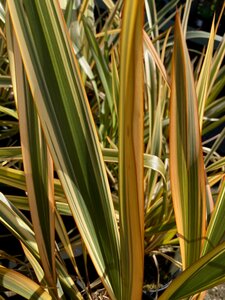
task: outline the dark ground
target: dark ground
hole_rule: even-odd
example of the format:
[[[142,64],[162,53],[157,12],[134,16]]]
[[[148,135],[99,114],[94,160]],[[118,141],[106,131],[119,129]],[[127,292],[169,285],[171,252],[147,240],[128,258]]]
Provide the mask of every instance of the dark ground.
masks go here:
[[[225,298],[225,284],[222,284],[209,290],[207,295],[205,296],[205,300],[224,300]]]

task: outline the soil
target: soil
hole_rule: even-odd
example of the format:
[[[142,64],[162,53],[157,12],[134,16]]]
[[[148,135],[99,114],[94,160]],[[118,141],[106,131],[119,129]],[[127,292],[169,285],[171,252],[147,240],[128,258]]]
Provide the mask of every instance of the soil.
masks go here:
[[[215,287],[209,290],[208,291],[207,295],[205,296],[205,300],[224,300],[225,298],[225,284],[221,284],[221,285]]]

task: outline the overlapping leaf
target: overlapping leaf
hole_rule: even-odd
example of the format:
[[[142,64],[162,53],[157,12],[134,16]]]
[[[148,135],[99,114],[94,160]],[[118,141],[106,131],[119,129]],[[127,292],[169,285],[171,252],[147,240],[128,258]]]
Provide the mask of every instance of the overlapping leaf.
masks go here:
[[[1,206],[0,215],[0,220],[6,227],[26,248],[29,253],[28,258],[32,259],[31,263],[36,273],[39,274],[44,275],[43,271],[40,272],[41,268],[40,261],[40,257],[38,251],[37,243],[35,237],[31,224],[23,214],[15,207],[0,193],[0,202]],[[67,293],[74,299],[82,300],[82,297],[72,279],[67,272],[64,267],[59,260],[55,257],[56,266],[58,275],[60,280],[62,284],[66,289]],[[41,283],[46,284],[45,277],[40,278],[37,274],[38,279],[41,280]],[[53,299],[58,299],[52,291],[50,290],[51,295]],[[61,295],[63,300],[64,298],[63,293]],[[57,286],[60,284],[58,282]]]
[[[11,67],[13,63],[14,68],[12,68],[11,73],[14,78],[14,90],[17,97],[17,104],[20,117],[23,121],[19,123],[20,127],[21,140],[23,156],[23,161],[25,172],[27,189],[30,209],[40,255],[47,280],[50,287],[54,287],[56,283],[55,258],[54,253],[55,248],[54,207],[53,174],[53,166],[51,158],[49,154],[37,114],[23,67],[21,58],[16,40],[12,28],[7,29],[8,48],[14,55],[14,61],[11,60]],[[12,25],[7,17],[8,22],[6,23],[9,28]],[[32,143],[34,139],[36,143]]]
[[[27,277],[13,270],[0,266],[0,281],[2,286],[16,293],[16,294],[20,295],[26,299],[34,299],[47,300],[51,300],[52,298],[42,287]]]
[[[16,1],[8,1],[9,9],[19,45],[32,93],[35,102],[42,127],[57,171],[77,225],[98,272],[108,290],[110,297],[119,299],[120,290],[119,285],[120,274],[119,267],[119,249],[118,232],[113,210],[113,206],[100,149],[86,94],[81,79],[77,63],[69,40],[67,31],[57,1]]]
[[[194,294],[208,289],[216,285],[223,283],[225,279],[224,272],[225,247],[225,243],[222,243],[206,255],[200,259],[190,267],[182,273],[179,277],[175,279],[169,287],[163,294],[158,300],[174,300],[183,299]]]

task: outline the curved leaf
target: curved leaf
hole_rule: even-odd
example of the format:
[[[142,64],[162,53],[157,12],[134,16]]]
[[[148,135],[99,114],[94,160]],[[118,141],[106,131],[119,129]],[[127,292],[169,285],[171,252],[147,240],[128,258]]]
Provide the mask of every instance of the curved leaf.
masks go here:
[[[163,178],[166,181],[165,177],[166,173],[166,171],[165,166],[163,162],[158,156],[147,154],[145,152],[144,157],[144,167],[150,169],[151,169],[159,173]],[[105,163],[106,162],[114,162],[118,163],[118,150],[114,149],[110,149],[104,148],[102,151]]]
[[[10,290],[15,292],[17,294],[22,296],[26,299],[48,300],[51,300],[52,298],[42,287],[27,277],[13,270],[0,266],[0,285]]]

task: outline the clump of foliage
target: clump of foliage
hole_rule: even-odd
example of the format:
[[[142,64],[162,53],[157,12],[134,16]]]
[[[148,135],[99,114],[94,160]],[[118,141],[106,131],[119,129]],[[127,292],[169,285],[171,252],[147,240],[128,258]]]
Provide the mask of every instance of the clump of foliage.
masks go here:
[[[9,0],[0,2],[1,34],[1,73],[0,77],[1,93],[1,115],[0,182],[6,186],[15,188],[13,195],[8,188],[0,198],[0,221],[20,242],[24,256],[19,259],[2,252],[0,259],[8,260],[9,266],[0,265],[0,282],[4,296],[9,290],[28,299],[95,299],[105,297],[118,300],[141,299],[143,290],[144,256],[152,257],[158,272],[154,283],[144,282],[144,289],[159,291],[162,287],[162,275],[158,266],[159,257],[169,260],[181,270],[180,275],[168,285],[160,300],[180,299],[200,293],[198,297],[202,299],[204,290],[225,281],[224,268],[225,249],[224,234],[225,192],[224,165],[225,159],[218,149],[224,138],[225,130],[214,133],[224,122],[225,99],[222,93],[225,83],[224,68],[225,39],[216,33],[224,10],[212,20],[211,32],[190,31],[187,24],[192,1],[179,6],[179,0],[171,1],[158,12],[154,1],[132,0],[119,1],[103,0],[106,8],[102,15],[94,0],[70,1],[46,0]],[[206,40],[206,47],[190,57],[186,41],[198,38]],[[95,281],[90,280],[89,258],[99,277]],[[83,256],[85,273],[80,269],[78,256]],[[179,245],[181,259],[171,257],[170,252],[176,253]],[[14,138],[19,129],[20,143]]]

